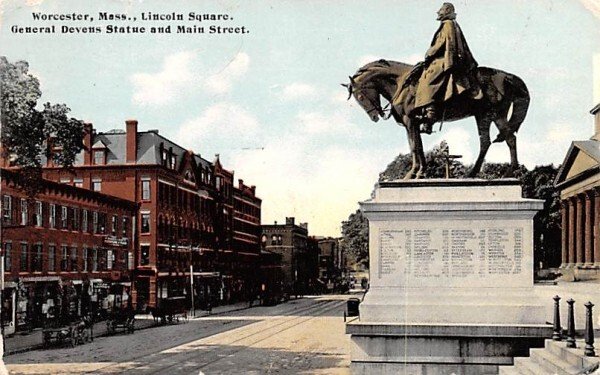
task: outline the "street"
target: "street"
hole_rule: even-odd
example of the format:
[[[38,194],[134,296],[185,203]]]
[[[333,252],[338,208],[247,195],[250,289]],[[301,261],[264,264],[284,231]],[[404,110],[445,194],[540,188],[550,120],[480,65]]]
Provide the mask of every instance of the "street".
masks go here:
[[[343,313],[348,295],[325,295],[294,300],[275,306],[261,306],[213,316],[191,319],[187,322],[137,331],[134,335],[120,334],[115,336],[96,338],[94,342],[72,348],[60,348],[27,352],[5,357],[9,373],[14,374],[73,374],[77,373],[172,374],[348,374],[350,342],[344,331]]]

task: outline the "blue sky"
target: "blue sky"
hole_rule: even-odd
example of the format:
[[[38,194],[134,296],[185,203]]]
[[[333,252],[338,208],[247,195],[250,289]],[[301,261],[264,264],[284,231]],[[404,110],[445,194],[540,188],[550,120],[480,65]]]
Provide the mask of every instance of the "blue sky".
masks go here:
[[[98,130],[123,129],[125,119],[138,118],[141,130],[155,129],[211,161],[218,152],[224,165],[249,184],[257,184],[257,192],[263,199],[263,222],[283,221],[286,215],[307,223],[313,235],[339,235],[340,222],[358,207],[357,202],[368,198],[377,176],[398,153],[409,150],[404,130],[390,121],[373,124],[355,102],[349,101],[340,85],[364,63],[381,58],[414,63],[422,58],[438,25],[435,13],[443,1],[231,1],[109,1],[5,0],[1,2],[0,50],[10,61],[27,60],[33,73],[40,78],[44,101],[67,103],[75,117],[92,122]],[[528,85],[532,99],[528,117],[518,133],[519,156],[527,166],[562,162],[571,140],[590,138],[594,126],[589,111],[600,99],[598,75],[594,82],[593,61],[600,52],[599,1],[456,0],[457,19],[479,64],[518,74]],[[248,35],[169,34],[124,35],[90,34],[27,35],[11,33],[11,27],[60,25],[81,26],[116,24],[122,26],[193,25],[189,22],[34,22],[31,13],[86,13],[98,19],[98,12],[116,12],[139,18],[142,12],[165,13],[226,13],[234,17],[229,26],[247,26]],[[478,146],[474,119],[445,124],[442,132],[424,137],[426,149],[446,139],[453,153],[464,154],[463,162],[472,162]],[[493,144],[488,161],[508,162],[508,150],[504,144]]]

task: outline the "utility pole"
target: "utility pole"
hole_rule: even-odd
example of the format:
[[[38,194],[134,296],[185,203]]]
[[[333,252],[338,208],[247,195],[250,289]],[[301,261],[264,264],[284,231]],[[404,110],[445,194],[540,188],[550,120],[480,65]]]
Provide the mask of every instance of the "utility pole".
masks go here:
[[[193,273],[194,273],[193,269],[193,265],[191,262],[190,267],[190,285],[191,301],[192,313],[195,318],[195,313],[194,294],[194,290]],[[191,249],[190,247],[190,251],[192,251]]]

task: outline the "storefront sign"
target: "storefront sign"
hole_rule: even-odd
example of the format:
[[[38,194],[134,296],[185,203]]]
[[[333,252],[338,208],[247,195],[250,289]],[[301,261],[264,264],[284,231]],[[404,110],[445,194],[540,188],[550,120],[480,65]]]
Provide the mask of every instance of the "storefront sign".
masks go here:
[[[105,237],[104,238],[104,245],[126,247],[128,244],[128,239],[129,238],[125,237],[107,236]]]

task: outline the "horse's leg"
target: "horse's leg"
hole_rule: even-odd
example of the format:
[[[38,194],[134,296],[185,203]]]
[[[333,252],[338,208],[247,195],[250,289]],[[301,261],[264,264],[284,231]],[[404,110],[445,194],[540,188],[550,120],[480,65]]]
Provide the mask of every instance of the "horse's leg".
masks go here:
[[[516,137],[514,133],[509,133],[506,138],[506,142],[510,151],[511,161],[510,168],[504,177],[512,177],[515,171],[519,169],[519,164],[517,156],[517,142]]]
[[[480,171],[486,155],[491,144],[489,132],[491,123],[491,119],[487,116],[476,116],[477,127],[479,136],[480,145],[480,149],[478,157],[475,163],[469,172],[467,177],[475,177]]]
[[[420,178],[424,177],[427,165],[427,163],[424,152],[421,135],[420,133],[420,129],[416,127],[411,127],[412,131],[412,135],[415,149],[414,154],[416,154],[417,159],[418,167],[415,178]]]
[[[407,125],[406,128],[409,145],[411,151],[412,159],[412,165],[410,170],[405,174],[404,179],[406,180],[413,179],[415,175],[417,168],[417,156],[415,150],[415,143],[411,133],[410,126]]]
[[[510,153],[511,162],[510,167],[505,176],[506,177],[512,177],[514,172],[519,168],[519,164],[517,156],[517,152],[516,137],[514,133],[510,128],[510,126],[507,120],[501,117],[494,120],[500,132],[504,134],[505,140],[509,149]]]

